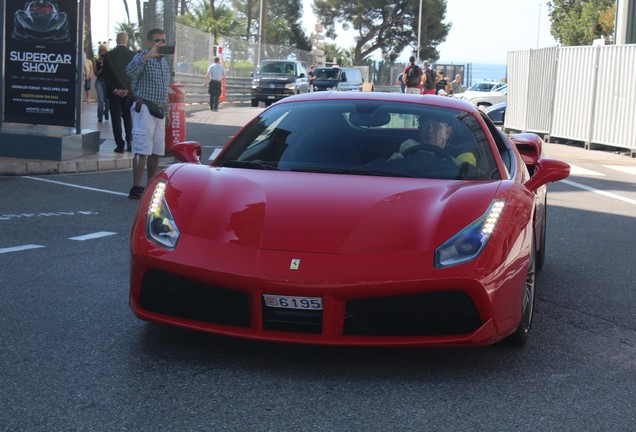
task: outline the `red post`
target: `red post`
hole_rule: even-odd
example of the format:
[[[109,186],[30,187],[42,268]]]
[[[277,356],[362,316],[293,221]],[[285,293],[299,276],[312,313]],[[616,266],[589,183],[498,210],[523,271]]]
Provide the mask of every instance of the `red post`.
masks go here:
[[[226,80],[224,76],[222,79],[222,91],[220,96],[219,99],[220,102],[226,101],[227,94],[226,93]]]
[[[169,109],[169,115],[166,121],[166,153],[171,153],[173,145],[185,141],[186,135],[186,119],[185,102],[186,98],[185,85],[181,84],[171,84],[168,89]]]

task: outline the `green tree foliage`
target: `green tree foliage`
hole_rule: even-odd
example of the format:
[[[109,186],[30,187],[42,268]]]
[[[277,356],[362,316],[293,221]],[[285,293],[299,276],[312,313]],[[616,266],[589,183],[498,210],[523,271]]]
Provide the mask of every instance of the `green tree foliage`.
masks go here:
[[[303,8],[301,0],[269,0],[270,11],[269,9],[270,24],[274,21],[282,21],[281,25],[277,26],[276,32],[272,32],[273,28],[268,29],[268,33],[271,37],[264,43],[269,43],[281,45],[288,45],[303,50],[311,51],[311,42],[308,36],[306,35],[302,26],[302,20]]]
[[[568,46],[590,45],[594,40],[602,37],[608,34],[608,29],[604,29],[600,23],[602,14],[607,12],[611,7],[615,5],[615,0],[551,0],[547,4],[551,21],[551,33],[555,40],[563,45]]]
[[[258,32],[256,27],[260,12],[260,2],[257,0],[231,0],[232,5],[238,17],[245,21],[245,31],[244,35],[246,40],[258,40]]]
[[[303,8],[301,0],[263,0],[263,39],[262,43],[289,46],[304,50],[311,50],[311,43],[302,26],[302,18]],[[232,0],[233,6],[237,12],[237,16],[242,17],[247,25],[245,33],[249,40],[258,40],[259,30],[260,1],[254,0]]]
[[[124,32],[128,35],[129,47],[134,51],[143,48],[141,32],[137,24],[129,22],[121,22],[116,24],[115,29],[116,33]]]
[[[218,40],[220,36],[235,37],[239,37],[243,27],[242,21],[239,19],[231,8],[223,4],[215,7],[213,13],[209,2],[205,2],[197,7],[191,8],[185,15],[176,17],[176,21],[181,24],[189,26],[214,35],[215,40]]]
[[[353,55],[355,64],[360,64],[363,59],[376,51],[381,50],[383,57],[393,62],[409,45],[415,51],[418,42],[419,12],[420,0],[398,0],[391,2],[384,0],[315,0],[313,10],[317,17],[325,26],[327,37],[335,38],[341,28],[345,30],[354,29],[356,33],[356,43]],[[445,40],[452,24],[442,24],[446,11],[446,0],[422,0],[422,18],[419,59],[439,60],[439,53],[435,47]]]
[[[177,17],[177,22],[214,34],[215,40],[222,36],[240,38],[251,40],[257,40],[259,35],[258,22],[260,13],[260,2],[256,0],[232,0],[231,3],[220,3],[211,9],[212,1],[202,1],[197,4],[189,4],[188,11],[183,17]],[[289,46],[304,50],[311,50],[311,41],[302,28],[302,0],[263,0],[263,43]]]
[[[325,43],[324,46],[325,57],[328,62],[334,62],[339,65],[346,66],[345,57],[346,57],[344,51],[340,48],[334,43]]]
[[[604,36],[605,36],[607,40],[609,36],[614,34],[616,21],[616,2],[610,8],[600,14],[599,21]]]

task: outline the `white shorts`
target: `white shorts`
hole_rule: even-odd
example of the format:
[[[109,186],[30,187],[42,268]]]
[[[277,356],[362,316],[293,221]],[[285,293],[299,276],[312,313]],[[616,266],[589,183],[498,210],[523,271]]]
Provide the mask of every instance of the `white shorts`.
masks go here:
[[[166,131],[165,128],[165,119],[160,119],[151,115],[146,105],[141,105],[141,112],[135,112],[134,105],[131,109],[132,125],[132,151],[134,154],[163,156],[165,152]]]

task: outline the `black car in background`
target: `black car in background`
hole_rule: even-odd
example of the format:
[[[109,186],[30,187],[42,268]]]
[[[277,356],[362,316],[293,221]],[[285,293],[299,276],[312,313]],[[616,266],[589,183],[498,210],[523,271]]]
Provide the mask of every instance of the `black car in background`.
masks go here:
[[[490,106],[484,109],[489,118],[493,121],[494,124],[503,125],[505,120],[505,114],[507,102],[503,102]]]
[[[267,106],[283,98],[296,94],[305,93],[309,91],[309,86],[308,73],[304,62],[293,60],[263,60],[256,72],[252,74],[253,78],[251,89],[251,106],[256,108],[261,100]]]

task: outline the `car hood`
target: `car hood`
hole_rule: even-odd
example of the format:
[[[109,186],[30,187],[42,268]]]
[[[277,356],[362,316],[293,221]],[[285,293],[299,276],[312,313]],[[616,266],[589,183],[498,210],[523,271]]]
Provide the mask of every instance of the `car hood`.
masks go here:
[[[464,92],[456,95],[459,99],[466,100],[471,99],[475,97],[479,97],[490,94],[493,92],[477,91],[466,91]]]
[[[485,212],[496,193],[500,182],[486,182],[413,179],[253,170],[230,168],[213,168],[201,165],[183,165],[178,169],[173,170],[166,196],[176,223],[183,235],[190,235],[212,241],[264,249],[338,254],[409,250],[432,250]]]

